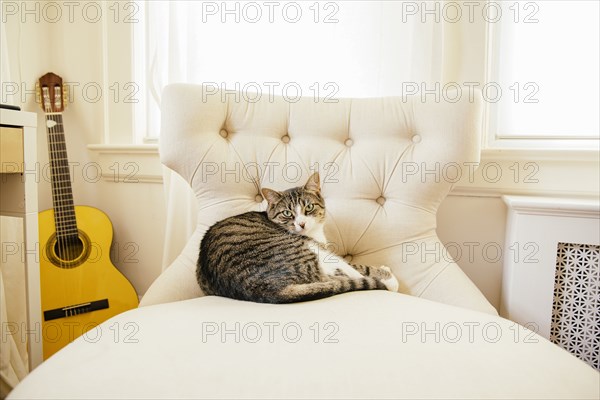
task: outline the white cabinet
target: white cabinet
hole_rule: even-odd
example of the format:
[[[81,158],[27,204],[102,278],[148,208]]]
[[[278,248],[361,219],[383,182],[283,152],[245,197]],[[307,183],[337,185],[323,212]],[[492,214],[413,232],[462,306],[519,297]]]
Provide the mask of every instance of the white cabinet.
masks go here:
[[[39,263],[38,210],[37,181],[39,168],[37,164],[37,117],[36,113],[0,109],[0,219],[2,223],[1,254],[2,314],[2,369],[10,368],[10,359],[20,349],[27,350],[23,356],[26,367],[30,371],[42,362],[42,344]]]

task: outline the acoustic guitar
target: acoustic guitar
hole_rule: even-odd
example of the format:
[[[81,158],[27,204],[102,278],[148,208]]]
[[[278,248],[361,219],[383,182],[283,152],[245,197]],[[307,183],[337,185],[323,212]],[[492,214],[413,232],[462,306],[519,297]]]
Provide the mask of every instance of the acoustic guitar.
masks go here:
[[[105,213],[93,207],[74,205],[62,114],[66,104],[66,94],[60,76],[49,73],[40,78],[37,86],[38,100],[44,111],[48,142],[53,208],[39,213],[41,303],[43,316],[42,327],[43,354],[46,359],[72,341],[109,318],[127,310],[137,307],[138,297],[132,285],[113,265],[110,258],[110,250],[112,242],[112,225]],[[103,332],[97,331],[90,338],[96,341]]]

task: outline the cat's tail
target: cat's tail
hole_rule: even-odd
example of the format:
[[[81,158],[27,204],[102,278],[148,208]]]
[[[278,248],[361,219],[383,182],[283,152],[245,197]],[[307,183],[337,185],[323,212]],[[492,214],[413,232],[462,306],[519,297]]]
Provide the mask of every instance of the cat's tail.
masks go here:
[[[324,281],[302,284],[293,284],[288,286],[277,294],[276,298],[270,300],[275,303],[288,303],[315,300],[320,299],[347,292],[363,290],[388,290],[388,288],[381,280],[370,277],[356,278],[352,278],[344,276],[336,276]]]

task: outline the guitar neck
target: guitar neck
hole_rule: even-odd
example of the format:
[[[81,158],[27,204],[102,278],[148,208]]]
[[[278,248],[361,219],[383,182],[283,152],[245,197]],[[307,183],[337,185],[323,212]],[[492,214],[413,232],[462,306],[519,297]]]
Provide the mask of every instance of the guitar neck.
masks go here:
[[[77,237],[78,233],[71,181],[70,171],[67,154],[62,115],[61,113],[46,113],[46,119],[49,153],[52,194],[56,232],[58,239],[68,239],[73,237]]]

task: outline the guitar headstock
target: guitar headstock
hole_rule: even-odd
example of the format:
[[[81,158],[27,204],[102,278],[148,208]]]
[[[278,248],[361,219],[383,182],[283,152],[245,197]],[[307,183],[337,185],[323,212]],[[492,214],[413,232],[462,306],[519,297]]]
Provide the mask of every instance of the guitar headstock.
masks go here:
[[[58,113],[63,112],[66,106],[68,97],[67,89],[63,84],[61,77],[53,73],[49,72],[41,77],[36,85],[36,93],[37,101],[40,105],[45,113]]]

